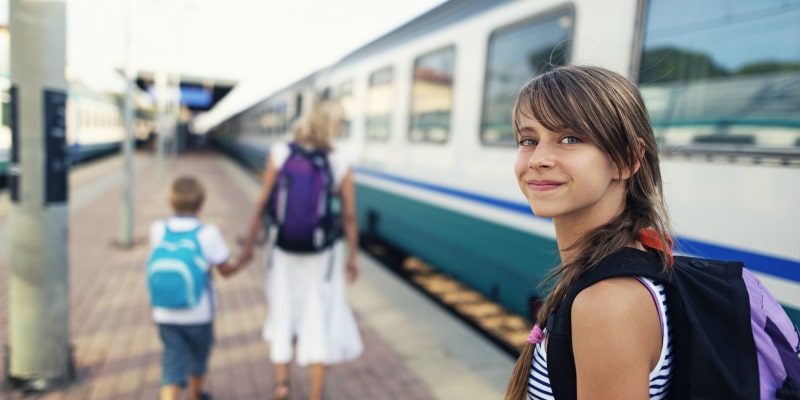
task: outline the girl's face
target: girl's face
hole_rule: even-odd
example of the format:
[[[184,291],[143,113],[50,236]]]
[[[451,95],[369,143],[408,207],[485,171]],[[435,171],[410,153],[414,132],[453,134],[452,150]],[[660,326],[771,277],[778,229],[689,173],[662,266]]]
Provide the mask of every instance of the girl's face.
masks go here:
[[[518,152],[515,164],[515,171],[520,188],[527,199],[533,212],[540,217],[553,218],[554,223],[558,224],[562,222],[571,223],[576,228],[591,229],[608,221],[619,213],[624,206],[625,185],[610,157],[595,145],[587,141],[582,133],[565,133],[550,131],[532,118],[521,116],[520,121],[520,130],[517,135],[518,145]]]

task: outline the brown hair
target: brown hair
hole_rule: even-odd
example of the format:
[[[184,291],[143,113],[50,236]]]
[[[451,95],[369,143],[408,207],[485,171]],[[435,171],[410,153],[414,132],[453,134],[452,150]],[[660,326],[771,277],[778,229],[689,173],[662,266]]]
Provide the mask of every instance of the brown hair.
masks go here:
[[[188,176],[184,176],[178,178],[173,182],[169,198],[169,202],[176,213],[189,213],[193,214],[198,212],[204,200],[205,192],[204,188],[194,177]]]
[[[588,66],[563,66],[535,77],[523,87],[517,98],[513,113],[514,132],[519,132],[521,117],[533,118],[550,131],[580,133],[609,156],[619,171],[630,170],[639,162],[640,168],[626,182],[625,206],[621,213],[607,223],[588,232],[569,248],[578,254],[570,263],[557,265],[543,283],[552,283],[552,289],[538,312],[536,324],[543,328],[547,318],[558,306],[561,300],[583,272],[593,267],[604,258],[629,244],[645,227],[654,229],[664,249],[668,248],[667,241],[670,229],[662,188],[657,146],[645,105],[637,88],[623,76],[603,68]],[[505,398],[509,400],[524,399],[527,392],[527,382],[534,345],[528,344],[522,351],[509,382]],[[660,253],[665,269],[668,264],[667,254]]]
[[[337,102],[330,100],[324,100],[314,105],[308,113],[300,118],[292,127],[295,139],[299,144],[318,149],[322,149],[328,151],[332,150],[332,142],[335,137],[341,131],[343,111],[341,107]]]

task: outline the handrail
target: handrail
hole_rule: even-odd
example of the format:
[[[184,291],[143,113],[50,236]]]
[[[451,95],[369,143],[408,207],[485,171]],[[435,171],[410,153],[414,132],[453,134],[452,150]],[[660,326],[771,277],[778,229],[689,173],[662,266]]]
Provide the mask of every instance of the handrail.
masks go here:
[[[695,159],[701,157],[710,162],[726,161],[739,164],[752,164],[775,165],[790,167],[800,167],[800,148],[764,148],[755,146],[737,145],[710,145],[695,144],[691,145],[660,145],[660,154],[666,158],[672,158],[683,157]]]

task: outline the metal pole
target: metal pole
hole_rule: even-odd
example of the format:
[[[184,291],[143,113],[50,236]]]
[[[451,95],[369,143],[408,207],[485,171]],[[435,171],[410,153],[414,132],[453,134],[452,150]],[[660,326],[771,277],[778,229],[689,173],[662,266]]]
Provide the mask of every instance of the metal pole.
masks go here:
[[[66,8],[64,0],[11,0],[9,17],[12,96],[12,159],[14,175],[10,183],[11,198],[10,231],[10,274],[8,282],[9,334],[7,378],[12,385],[30,390],[45,390],[69,381],[73,375],[69,336],[68,239],[68,172],[69,164],[65,121],[67,94],[67,84],[65,76],[66,56]]]
[[[121,215],[119,245],[130,248],[133,244],[133,148],[134,133],[133,128],[134,113],[133,96],[133,89],[135,74],[133,62],[133,0],[127,0],[126,28],[125,32],[126,60],[125,71],[126,87],[124,103],[125,140],[123,141],[124,167],[123,205]]]
[[[157,124],[158,132],[157,153],[159,176],[162,177],[164,173],[165,154],[166,150],[165,148],[169,130],[168,110],[167,109],[168,105],[167,100],[168,93],[166,72],[161,67],[155,74],[154,82],[156,95]]]

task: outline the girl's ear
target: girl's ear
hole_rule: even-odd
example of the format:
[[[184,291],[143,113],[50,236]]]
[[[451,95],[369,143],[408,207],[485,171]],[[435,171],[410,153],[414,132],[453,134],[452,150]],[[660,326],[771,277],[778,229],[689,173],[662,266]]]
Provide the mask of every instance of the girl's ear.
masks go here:
[[[634,161],[633,167],[626,166],[621,169],[620,174],[620,180],[626,180],[631,178],[637,172],[641,165],[639,156]],[[645,153],[645,149],[644,142],[642,138],[636,138],[639,145],[637,150],[638,150],[640,156],[643,157]]]

